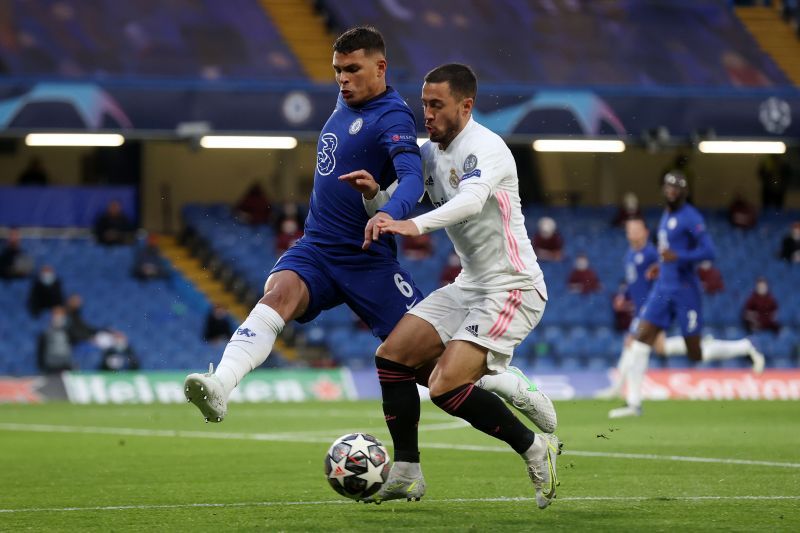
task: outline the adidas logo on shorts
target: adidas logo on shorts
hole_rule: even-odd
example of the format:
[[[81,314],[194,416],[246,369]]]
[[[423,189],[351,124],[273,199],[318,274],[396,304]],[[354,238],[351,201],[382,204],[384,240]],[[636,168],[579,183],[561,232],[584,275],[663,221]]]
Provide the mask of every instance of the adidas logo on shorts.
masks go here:
[[[465,327],[466,331],[467,331],[477,338],[478,334],[478,325],[471,325]]]

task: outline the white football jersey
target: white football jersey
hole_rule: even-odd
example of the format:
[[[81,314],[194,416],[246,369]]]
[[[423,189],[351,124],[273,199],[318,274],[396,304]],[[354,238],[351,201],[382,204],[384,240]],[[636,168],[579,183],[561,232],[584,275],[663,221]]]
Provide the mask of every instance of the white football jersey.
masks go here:
[[[543,275],[527,233],[521,208],[516,165],[511,152],[501,137],[471,119],[445,150],[441,150],[438,143],[426,142],[421,149],[426,192],[435,207],[441,206],[455,196],[463,184],[479,181],[487,184],[491,192],[480,213],[467,220],[448,226],[446,230],[461,261],[462,271],[454,283],[466,289],[486,292],[536,289],[543,298],[548,299]]]

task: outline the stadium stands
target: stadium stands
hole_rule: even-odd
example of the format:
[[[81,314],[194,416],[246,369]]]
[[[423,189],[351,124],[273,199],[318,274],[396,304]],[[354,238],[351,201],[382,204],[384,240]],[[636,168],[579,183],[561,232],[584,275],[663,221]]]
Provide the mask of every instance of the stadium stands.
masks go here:
[[[215,80],[220,78],[301,79],[303,75],[299,63],[281,39],[275,26],[256,0],[195,0],[178,2],[147,0],[133,2],[56,0],[37,2],[15,0],[3,3],[3,23],[0,27],[0,63],[10,75],[58,76],[62,78],[134,79],[183,77]]]
[[[65,292],[84,296],[84,318],[91,324],[119,329],[128,335],[145,369],[179,369],[200,368],[219,357],[220,346],[209,346],[200,339],[208,303],[186,280],[174,272],[170,279],[142,283],[129,276],[134,247],[103,247],[86,238],[25,238],[24,246],[39,264],[53,264],[64,282]],[[541,215],[556,218],[565,240],[566,259],[557,263],[542,263],[551,297],[541,325],[517,348],[518,361],[537,371],[599,369],[614,365],[622,344],[622,333],[613,330],[611,297],[622,276],[621,261],[626,245],[622,232],[607,225],[614,208],[552,208],[530,207],[525,209],[529,230]],[[720,254],[717,265],[724,275],[726,291],[704,299],[705,334],[731,340],[746,335],[740,320],[740,309],[758,275],[766,275],[780,304],[779,320],[784,326],[779,334],[757,333],[750,338],[768,355],[768,365],[777,368],[797,367],[800,344],[800,300],[789,296],[800,283],[800,270],[776,258],[776,247],[786,227],[798,214],[763,215],[758,227],[748,233],[730,228],[723,212],[705,214]],[[260,291],[267,273],[276,260],[272,227],[241,225],[224,205],[188,205],[184,211],[185,224],[198,233],[225,265],[244,278],[256,294]],[[0,283],[0,307],[5,313],[0,325],[0,374],[23,375],[35,373],[36,338],[47,322],[47,315],[32,320],[25,307],[29,280]],[[328,351],[335,362],[355,368],[369,366],[378,341],[369,332],[357,328],[355,316],[343,306],[324,313],[311,323],[294,328],[304,346],[316,346]],[[400,259],[426,294],[434,290],[452,247],[444,232],[434,233],[434,253],[427,260]],[[587,296],[568,293],[565,282],[572,256],[580,252],[587,252],[602,281],[603,291]],[[88,344],[79,345],[74,356],[80,369],[95,369],[100,362],[100,350]],[[691,366],[686,358],[654,359],[652,364],[670,369]],[[645,212],[651,227],[658,218],[658,210]],[[737,368],[746,363],[739,360],[716,367]],[[269,358],[268,365],[283,365],[279,356]]]
[[[541,215],[556,218],[565,241],[566,258],[562,262],[541,264],[549,290],[550,299],[541,324],[518,348],[516,357],[535,369],[600,369],[615,364],[622,345],[622,334],[613,330],[612,296],[622,277],[622,258],[627,245],[622,231],[608,226],[614,208],[567,208],[529,207],[524,210],[530,232]],[[800,300],[786,296],[800,283],[800,270],[777,259],[777,247],[786,226],[797,214],[764,214],[757,228],[748,232],[731,229],[724,212],[706,212],[709,227],[718,249],[717,265],[723,274],[727,288],[722,294],[704,297],[705,334],[725,339],[741,338],[746,335],[741,325],[740,310],[758,275],[766,275],[781,305],[779,319],[785,325],[779,335],[761,334],[753,336],[753,341],[767,353],[769,365],[777,367],[796,366],[800,325]],[[267,226],[250,227],[237,223],[225,205],[189,205],[184,210],[184,222],[201,235],[221,258],[260,290],[266,274],[277,259],[272,251],[273,231]],[[354,328],[354,317],[348,309],[341,307],[322,314],[313,323],[297,327],[300,333],[327,347],[337,362],[355,367],[368,366],[378,342],[368,333]],[[400,259],[426,294],[437,288],[440,273],[453,247],[444,232],[434,232],[434,255],[424,260]],[[566,278],[572,258],[579,252],[587,252],[603,284],[602,292],[589,295],[570,294],[566,288]],[[654,359],[654,365],[682,369],[691,365],[686,357],[666,360]],[[653,209],[645,211],[649,226],[655,226],[661,210]],[[737,361],[725,364],[738,368],[747,362]]]
[[[449,5],[412,0],[401,3],[351,0],[320,0],[316,4],[338,30],[366,22],[380,27],[391,44],[392,80],[416,83],[430,68],[448,61],[470,61],[484,83],[590,86],[691,86],[714,87],[789,85],[788,79],[757,46],[726,3],[713,0],[586,2],[531,2],[519,0],[476,0],[462,3],[454,15]],[[6,23],[0,26],[0,63],[10,75],[108,79],[187,78],[207,79],[308,80],[299,62],[280,35],[275,23],[258,0],[160,2],[155,0],[134,2],[55,0],[36,2],[11,0],[3,11]],[[442,47],[441,42],[458,42],[458,47]]]
[[[130,274],[134,251],[133,246],[103,247],[86,238],[25,238],[24,247],[39,265],[52,264],[62,279],[65,295],[76,293],[82,295],[84,302],[83,317],[89,324],[119,330],[127,335],[144,369],[174,369],[203,368],[218,355],[219,347],[207,345],[202,339],[204,319],[209,305],[205,298],[175,272],[169,280],[137,281]],[[0,308],[4,317],[0,322],[0,375],[36,375],[36,345],[38,335],[48,320],[47,312],[37,319],[31,318],[25,305],[30,284],[29,279],[0,283]],[[100,349],[87,343],[76,346],[74,357],[80,370],[96,370],[100,363]]]
[[[534,2],[522,0],[473,0],[461,2],[457,13],[425,0],[362,2],[355,0],[316,0],[336,29],[367,23],[378,25],[389,43],[390,81],[417,85],[429,68],[449,60],[472,63],[481,81],[496,90],[493,107],[479,110],[507,135],[551,134],[578,123],[572,119],[526,115],[539,104],[537,91],[552,86],[576,86],[588,92],[565,90],[556,100],[559,114],[570,106],[613,110],[629,132],[685,116],[673,134],[686,136],[700,126],[735,124],[738,129],[746,116],[763,135],[758,111],[763,94],[754,90],[755,107],[717,100],[715,89],[767,86],[784,88],[790,82],[753,41],[727,3],[716,0],[621,0],[610,2]],[[260,0],[204,0],[115,2],[111,0],[9,0],[0,4],[0,72],[12,81],[0,88],[8,127],[29,126],[8,111],[46,96],[62,103],[63,90],[76,100],[100,99],[97,86],[84,91],[12,85],[25,77],[62,81],[90,78],[116,99],[145,137],[160,129],[172,134],[183,120],[207,120],[220,130],[315,130],[326,118],[333,95],[328,86],[313,88]],[[68,291],[83,295],[88,322],[117,328],[128,334],[145,368],[201,368],[219,356],[219,347],[207,347],[199,337],[208,302],[176,272],[167,280],[142,284],[129,277],[132,247],[102,248],[83,238],[28,238],[24,243],[39,263],[54,263]],[[535,369],[602,369],[617,360],[622,336],[613,329],[610,299],[621,278],[621,259],[627,245],[621,232],[607,226],[614,208],[535,208],[525,210],[530,229],[542,215],[555,218],[567,245],[563,262],[542,264],[551,297],[541,325],[520,346],[518,356]],[[708,213],[710,228],[718,246],[726,291],[705,300],[706,332],[725,339],[743,336],[738,313],[757,275],[766,276],[780,302],[781,334],[753,336],[775,367],[797,365],[800,342],[800,299],[787,296],[800,280],[800,270],[773,258],[781,235],[797,214],[763,215],[758,227],[750,232],[730,229],[723,213]],[[250,287],[248,297],[260,293],[266,274],[277,259],[271,227],[241,225],[223,205],[188,205],[183,218],[227,269]],[[47,317],[31,320],[24,307],[28,281],[0,283],[0,373],[22,374],[34,372],[35,340]],[[368,332],[356,329],[351,311],[339,307],[296,329],[307,346],[324,346],[337,362],[355,367],[367,365],[377,342]],[[425,260],[400,259],[426,294],[435,289],[452,246],[442,231],[434,234],[434,254]],[[568,293],[565,282],[570,263],[577,253],[587,253],[604,286],[600,293],[584,296]],[[254,90],[231,97],[215,80],[276,81],[269,98]],[[653,88],[675,90],[669,107],[652,106],[638,97]],[[95,368],[99,351],[83,345],[76,355],[81,368]],[[309,95],[298,99],[296,117],[284,97],[295,85]],[[778,113],[775,126],[795,129],[798,122]],[[175,79],[188,80],[198,93],[175,91]],[[57,213],[52,208],[30,225],[46,225]],[[603,103],[590,91],[619,91]],[[679,368],[689,362],[678,358],[656,364]],[[651,228],[660,213],[646,212]],[[611,133],[601,129],[596,132],[569,129],[566,133]],[[624,99],[630,116],[616,110]],[[687,94],[699,94],[709,100],[689,100]],[[790,135],[794,129],[766,130]],[[17,193],[41,197],[40,190]],[[28,218],[12,221],[26,227]],[[704,118],[711,109],[720,117]],[[8,192],[6,206],[15,203]]]
[[[365,3],[358,0],[323,0],[319,2],[339,29],[366,23],[378,26],[393,45],[389,55],[393,81],[417,82],[430,69],[442,63],[456,61],[471,63],[483,83],[531,83],[547,85],[608,86],[621,85],[718,87],[784,85],[791,84],[769,56],[761,52],[726,3],[715,0],[580,2],[531,2],[519,0],[470,1],[460,3],[456,14],[449,4],[415,0]],[[457,42],[457,46],[442,45]]]

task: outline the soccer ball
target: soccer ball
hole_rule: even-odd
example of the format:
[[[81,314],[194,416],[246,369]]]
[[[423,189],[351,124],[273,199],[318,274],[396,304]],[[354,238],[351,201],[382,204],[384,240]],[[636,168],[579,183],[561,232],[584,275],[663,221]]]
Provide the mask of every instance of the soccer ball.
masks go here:
[[[346,497],[357,500],[370,496],[377,492],[387,479],[390,468],[390,460],[386,449],[378,439],[366,433],[353,433],[342,436],[335,440],[329,449],[325,458],[325,472],[327,480],[335,491]]]

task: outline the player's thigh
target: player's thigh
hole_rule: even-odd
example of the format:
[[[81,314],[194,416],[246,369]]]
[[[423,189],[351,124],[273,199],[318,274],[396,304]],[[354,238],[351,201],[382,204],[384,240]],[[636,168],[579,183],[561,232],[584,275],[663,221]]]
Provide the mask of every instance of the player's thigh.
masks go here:
[[[314,319],[322,310],[329,309],[343,302],[342,297],[328,274],[325,266],[326,258],[311,245],[305,243],[301,240],[281,256],[271,271],[265,285],[265,293],[260,302],[274,308],[286,320],[294,319],[300,322],[307,322]]]
[[[331,272],[348,306],[368,325],[375,336],[384,338],[389,335],[407,311],[423,300],[423,295],[411,276],[395,259],[376,257],[365,254],[361,254],[345,262],[338,263]]]
[[[438,397],[462,385],[474,383],[487,372],[486,361],[488,349],[472,342],[460,340],[451,340],[447,345],[429,378],[430,397]]]
[[[384,342],[378,348],[376,355],[412,368],[419,368],[424,366],[439,357],[444,349],[444,345],[434,327],[428,322],[412,314],[406,314],[400,321]]]
[[[464,291],[468,296],[464,299],[468,312],[461,323],[451,334],[451,340],[460,340],[474,343],[487,349],[486,365],[489,372],[495,374],[503,373],[510,363],[515,349],[529,334],[540,321],[547,303],[536,290],[511,290],[488,293],[478,293]]]
[[[295,272],[288,269],[270,274],[265,284],[265,292],[259,302],[272,308],[287,322],[296,318],[302,314],[308,306],[309,298],[309,292],[304,280]]]
[[[634,339],[650,346],[654,346],[660,333],[665,329],[660,326],[656,325],[643,318],[639,322],[636,334],[634,335]]]
[[[436,290],[413,307],[407,314],[417,317],[428,324],[437,333],[442,349],[462,325],[469,312],[469,303],[466,299],[466,293],[452,283]]]
[[[656,341],[656,337],[659,331],[667,329],[671,324],[674,312],[673,307],[673,298],[671,294],[662,291],[652,290],[639,316],[639,325],[636,335],[636,339],[647,344],[651,345]]]
[[[659,331],[652,345],[653,350],[660,355],[667,355],[667,351],[665,347],[666,339],[666,335],[664,331]]]

